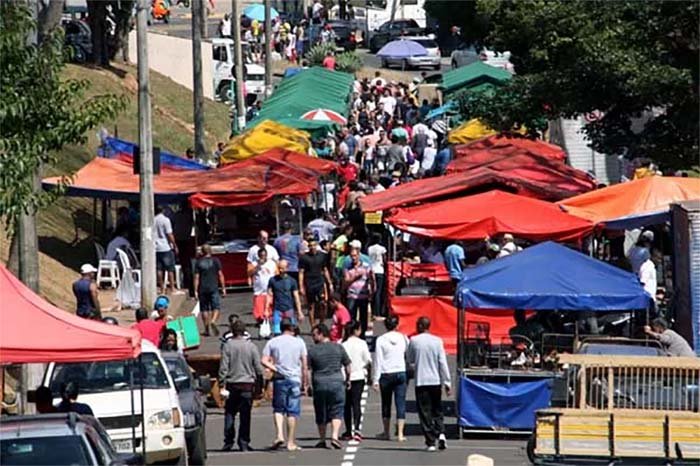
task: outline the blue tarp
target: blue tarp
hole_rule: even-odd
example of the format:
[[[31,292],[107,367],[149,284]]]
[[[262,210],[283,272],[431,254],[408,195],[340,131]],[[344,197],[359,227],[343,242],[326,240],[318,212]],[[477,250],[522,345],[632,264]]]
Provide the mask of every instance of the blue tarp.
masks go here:
[[[522,382],[486,382],[473,380],[462,376],[460,383],[459,412],[459,424],[463,427],[526,429],[532,429],[535,424],[535,411],[549,407],[552,381],[551,379]]]
[[[458,103],[452,100],[439,107],[433,109],[426,115],[425,119],[430,120],[441,116],[447,113],[450,114],[455,114],[459,113],[458,108]]]
[[[132,158],[134,149],[137,145],[128,141],[112,137],[106,137],[103,144],[98,150],[98,156],[106,158],[115,158],[124,160]],[[161,149],[161,166],[184,170],[208,170],[210,167],[195,161],[184,158],[168,152]]]
[[[522,251],[464,271],[455,295],[455,302],[458,308],[588,311],[615,311],[647,309],[651,300],[636,275],[553,242],[546,242],[528,248]]]

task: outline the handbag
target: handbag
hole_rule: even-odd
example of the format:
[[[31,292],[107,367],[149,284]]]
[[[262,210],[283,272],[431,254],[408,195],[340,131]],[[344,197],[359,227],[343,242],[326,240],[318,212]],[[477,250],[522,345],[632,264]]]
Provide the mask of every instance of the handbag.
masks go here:
[[[269,320],[270,319],[264,319],[260,326],[259,333],[260,338],[267,338],[272,334],[271,327]]]

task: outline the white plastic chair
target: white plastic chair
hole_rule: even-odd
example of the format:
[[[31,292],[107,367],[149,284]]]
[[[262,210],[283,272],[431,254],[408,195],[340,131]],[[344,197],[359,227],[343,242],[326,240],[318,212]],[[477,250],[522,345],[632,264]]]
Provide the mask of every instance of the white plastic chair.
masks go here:
[[[175,268],[175,273],[174,271],[175,279],[175,288],[179,290],[180,288],[181,290],[182,272],[182,266],[176,263]],[[163,283],[163,287],[167,286],[169,282],[168,277],[169,273],[164,273]]]
[[[108,283],[113,288],[117,288],[120,279],[118,265],[116,260],[107,260],[105,257],[105,251],[102,245],[96,242],[94,244],[98,260],[97,285],[99,286],[103,283]]]
[[[121,264],[124,275],[129,274],[133,276],[136,286],[141,287],[141,273],[140,269],[132,269],[128,254],[118,247],[117,251],[118,257]]]

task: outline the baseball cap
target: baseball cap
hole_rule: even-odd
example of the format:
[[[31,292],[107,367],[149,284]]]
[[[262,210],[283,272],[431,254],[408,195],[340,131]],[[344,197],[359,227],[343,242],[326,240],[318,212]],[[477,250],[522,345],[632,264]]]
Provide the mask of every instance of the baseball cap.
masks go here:
[[[98,271],[94,266],[88,263],[81,265],[80,272],[81,274],[94,273]]]
[[[494,252],[500,252],[500,246],[497,244],[493,243],[489,245],[489,249]]]
[[[350,242],[350,246],[351,248],[360,249],[362,248],[362,243],[358,240],[353,240]]]
[[[157,310],[167,308],[169,307],[169,298],[166,296],[160,295],[156,300],[154,304],[154,309]]]
[[[640,235],[644,238],[650,241],[654,241],[654,232],[650,230],[646,230]]]

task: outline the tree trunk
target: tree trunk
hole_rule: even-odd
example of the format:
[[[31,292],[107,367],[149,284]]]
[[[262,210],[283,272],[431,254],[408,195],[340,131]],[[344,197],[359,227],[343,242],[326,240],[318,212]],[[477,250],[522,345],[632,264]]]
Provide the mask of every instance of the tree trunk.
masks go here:
[[[38,16],[38,38],[40,44],[46,36],[55,28],[59,26],[65,2],[65,0],[49,0],[49,4],[40,10]]]
[[[92,53],[93,63],[98,66],[104,67],[109,65],[109,59],[107,51],[107,42],[106,11],[106,3],[100,0],[87,0],[88,14],[88,19],[92,36],[92,43],[93,49]]]
[[[128,62],[129,48],[128,38],[130,31],[135,27],[131,13],[133,6],[133,1],[127,0],[123,0],[120,2],[115,2],[111,5],[115,14],[115,20],[116,24],[114,37],[110,48],[112,52],[109,58],[120,60],[125,63]]]

